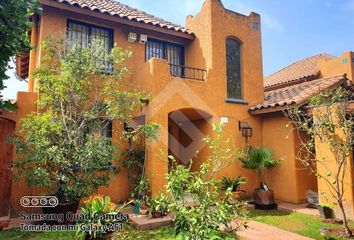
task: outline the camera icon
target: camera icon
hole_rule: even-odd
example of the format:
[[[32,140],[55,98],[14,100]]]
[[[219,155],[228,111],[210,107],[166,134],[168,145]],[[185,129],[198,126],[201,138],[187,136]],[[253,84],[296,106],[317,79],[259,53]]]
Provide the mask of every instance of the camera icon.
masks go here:
[[[33,207],[48,207],[48,208],[57,206],[59,202],[58,198],[55,196],[25,196],[21,198],[20,203],[22,207],[28,207],[26,208]]]

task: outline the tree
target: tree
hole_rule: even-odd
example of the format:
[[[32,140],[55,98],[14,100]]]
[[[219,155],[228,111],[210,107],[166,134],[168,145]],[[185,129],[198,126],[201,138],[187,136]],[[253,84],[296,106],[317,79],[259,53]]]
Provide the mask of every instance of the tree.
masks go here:
[[[102,135],[103,130],[114,121],[129,122],[132,118],[132,114],[141,103],[140,99],[147,98],[146,94],[130,90],[123,80],[123,76],[128,70],[124,64],[125,60],[131,56],[131,52],[122,50],[115,46],[109,55],[105,56],[105,52],[100,42],[93,42],[87,48],[63,46],[63,41],[58,42],[52,37],[42,44],[43,56],[42,64],[36,71],[34,75],[38,82],[40,96],[37,102],[39,109],[39,113],[33,113],[21,120],[20,136],[11,139],[22,159],[13,163],[18,172],[18,177],[25,179],[30,187],[46,187],[58,196],[61,202],[69,202],[88,196],[100,186],[109,184],[111,174],[118,171],[103,171],[113,169],[112,162],[118,158],[118,148],[112,145],[110,136]],[[108,63],[113,68],[108,72],[106,67]],[[152,127],[156,131],[157,125],[152,123]],[[145,137],[150,137],[147,132]]]
[[[297,155],[297,159],[308,169],[319,178],[327,184],[330,194],[342,213],[345,230],[348,237],[354,236],[348,226],[348,221],[343,204],[346,185],[345,180],[348,169],[348,157],[352,150],[354,137],[353,132],[354,123],[353,118],[347,111],[347,106],[353,98],[353,92],[348,91],[341,87],[330,90],[324,91],[310,99],[307,108],[300,108],[290,109],[284,113],[290,121],[290,125],[294,126],[295,130],[299,134],[300,144],[300,148]],[[320,155],[316,150],[316,144],[327,147],[332,153],[334,159],[326,155]],[[302,137],[300,133],[306,133],[309,138]]]
[[[31,22],[29,17],[34,15],[38,10],[39,5],[37,0],[4,0],[0,2],[0,92],[5,88],[3,80],[9,79],[5,72],[8,68],[8,64],[11,58],[12,57],[20,55],[31,49],[30,48],[30,42],[28,36],[28,31],[31,27]],[[1,100],[2,98],[0,93],[0,112],[2,108],[3,109],[13,110],[13,106],[10,102]]]
[[[189,166],[181,165],[176,165],[167,175],[167,191],[171,196],[171,202],[170,209],[173,214],[173,218],[175,221],[175,229],[176,235],[181,233],[184,239],[193,239],[197,240],[206,239],[234,239],[233,232],[245,225],[245,218],[248,212],[243,208],[244,203],[236,201],[232,198],[231,188],[226,189],[226,191],[220,191],[222,186],[221,181],[216,179],[216,174],[220,171],[236,161],[240,153],[233,145],[230,138],[227,138],[224,134],[224,129],[222,124],[215,124],[213,128],[215,135],[214,137],[208,136],[203,139],[211,150],[210,154],[206,159],[205,163],[200,166],[200,170],[195,172],[191,171],[192,161]],[[173,156],[168,157],[175,163]],[[190,199],[193,202],[191,207]]]
[[[212,137],[209,135],[202,139],[208,146],[210,150],[210,154],[206,159],[210,168],[208,174],[210,179],[214,179],[216,174],[220,171],[237,162],[238,159],[242,156],[243,152],[238,150],[235,146],[231,137],[225,135],[224,124],[212,124],[212,128],[216,136]]]

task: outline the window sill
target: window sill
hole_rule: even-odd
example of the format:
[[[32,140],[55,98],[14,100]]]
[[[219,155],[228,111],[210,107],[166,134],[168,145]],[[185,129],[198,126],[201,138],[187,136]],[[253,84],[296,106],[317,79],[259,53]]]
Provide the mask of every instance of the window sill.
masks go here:
[[[240,99],[227,98],[225,101],[227,103],[232,103],[241,104],[248,105],[248,101]]]

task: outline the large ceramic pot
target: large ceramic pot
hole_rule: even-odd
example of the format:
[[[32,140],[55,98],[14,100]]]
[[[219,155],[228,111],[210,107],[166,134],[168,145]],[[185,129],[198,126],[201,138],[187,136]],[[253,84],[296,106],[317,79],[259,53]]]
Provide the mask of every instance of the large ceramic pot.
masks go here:
[[[56,221],[49,221],[48,224],[68,224],[71,222],[66,219],[65,218],[66,214],[71,212],[75,214],[77,211],[79,204],[79,200],[75,201],[67,203],[60,203],[55,207],[43,207],[42,209],[44,214],[63,214],[64,216],[64,222],[62,223],[60,223]]]
[[[325,206],[319,206],[319,209],[320,217],[326,219],[333,219],[334,217],[334,213],[333,209],[330,208]]]
[[[263,209],[271,209],[276,208],[276,205],[274,199],[274,193],[271,189],[267,190],[256,189],[253,193],[255,205],[256,205],[256,208]]]

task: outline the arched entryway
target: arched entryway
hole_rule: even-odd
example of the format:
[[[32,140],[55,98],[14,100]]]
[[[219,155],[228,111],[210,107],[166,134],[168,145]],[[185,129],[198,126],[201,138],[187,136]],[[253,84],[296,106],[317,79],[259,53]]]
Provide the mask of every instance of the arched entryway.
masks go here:
[[[0,118],[0,184],[0,216],[7,216],[9,212],[10,203],[11,189],[11,173],[9,165],[13,159],[13,146],[8,144],[7,143],[7,137],[15,133],[15,122],[2,118]]]
[[[169,113],[168,120],[168,153],[175,158],[177,164],[182,164],[186,165],[189,164],[191,159],[193,160],[192,170],[197,170],[205,153],[205,143],[201,140],[211,133],[212,129],[211,124],[212,116],[204,111],[198,109],[192,108],[183,108]],[[169,169],[173,167],[173,165],[170,161],[169,165]],[[197,151],[199,153],[196,155]]]

